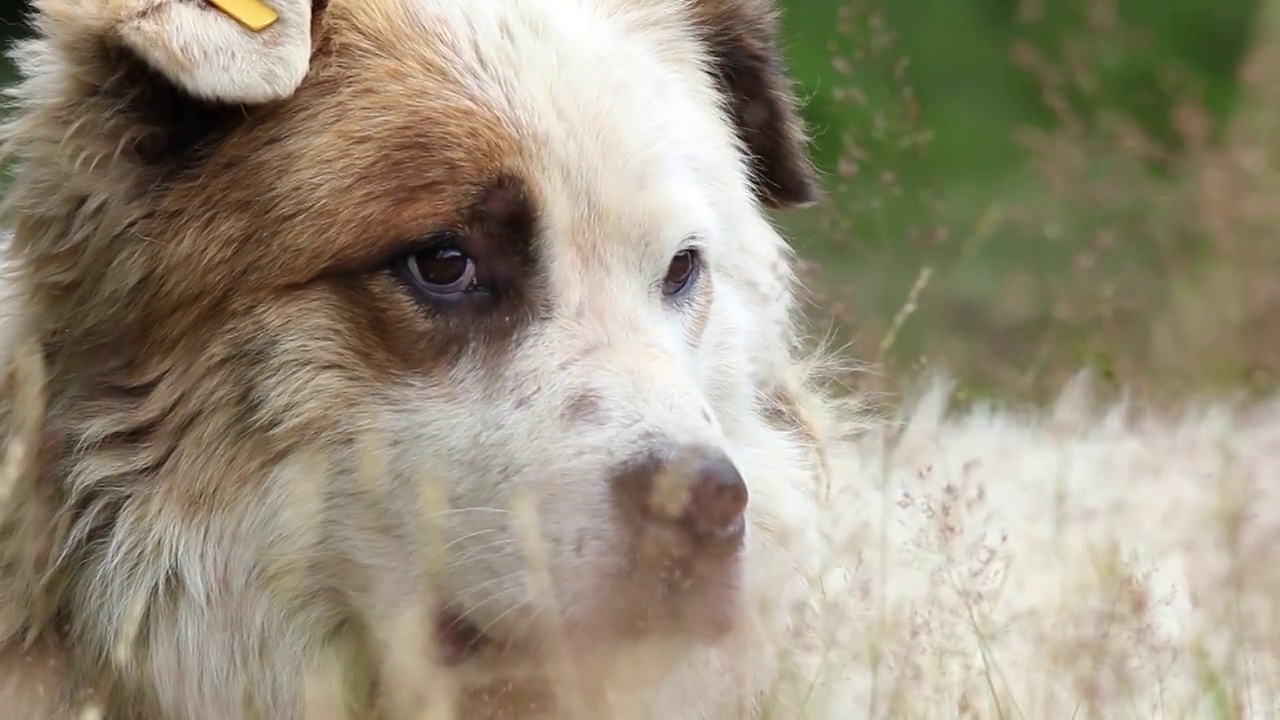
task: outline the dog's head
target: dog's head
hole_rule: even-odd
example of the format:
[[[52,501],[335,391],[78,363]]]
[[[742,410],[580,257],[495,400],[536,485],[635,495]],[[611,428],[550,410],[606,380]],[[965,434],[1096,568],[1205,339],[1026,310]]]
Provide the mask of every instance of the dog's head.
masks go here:
[[[764,210],[808,204],[816,195],[767,0],[270,0],[280,19],[257,33],[197,0],[38,1],[38,38],[20,47],[19,111],[9,128],[16,170],[14,260],[50,368],[50,429],[63,439],[58,471],[69,523],[60,539],[73,627],[95,648],[117,647],[139,602],[145,660],[120,660],[154,672],[190,671],[220,652],[249,667],[271,642],[300,655],[306,642],[374,624],[419,600],[429,607],[445,657],[464,662],[473,648],[535,653],[557,634],[576,648],[601,648],[646,634],[712,640],[737,627],[749,609],[743,591],[789,561],[776,549],[808,492],[802,437],[776,405],[790,372],[792,280],[787,251]],[[187,696],[214,691],[188,678]],[[544,568],[547,593],[529,571]]]

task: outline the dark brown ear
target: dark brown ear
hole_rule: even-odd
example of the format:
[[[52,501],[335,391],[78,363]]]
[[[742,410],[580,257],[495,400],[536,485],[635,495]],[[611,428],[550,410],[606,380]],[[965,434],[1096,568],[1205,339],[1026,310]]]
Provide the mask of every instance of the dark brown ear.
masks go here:
[[[750,167],[758,196],[765,205],[774,208],[792,208],[810,205],[818,199],[819,192],[807,149],[807,137],[778,45],[778,13],[773,0],[694,0],[691,7],[710,53],[717,84],[726,97],[728,109],[749,155]]]

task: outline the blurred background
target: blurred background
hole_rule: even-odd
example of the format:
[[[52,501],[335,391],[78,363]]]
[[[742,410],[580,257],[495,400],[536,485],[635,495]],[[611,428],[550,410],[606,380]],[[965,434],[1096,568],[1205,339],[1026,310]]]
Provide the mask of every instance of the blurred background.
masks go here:
[[[803,98],[827,195],[819,206],[778,217],[802,255],[816,333],[848,349],[863,365],[847,381],[863,389],[892,390],[924,368],[947,368],[970,394],[1042,399],[1078,370],[1090,368],[1105,386],[1128,388],[1149,398],[1176,399],[1197,392],[1271,391],[1280,381],[1280,172],[1272,166],[1280,150],[1280,0],[784,0],[786,53]],[[23,2],[0,0],[6,40],[23,33]]]

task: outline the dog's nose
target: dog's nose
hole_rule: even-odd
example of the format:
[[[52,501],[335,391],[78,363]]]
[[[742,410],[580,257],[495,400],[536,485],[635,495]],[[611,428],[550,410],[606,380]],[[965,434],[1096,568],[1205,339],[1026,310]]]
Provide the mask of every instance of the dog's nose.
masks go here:
[[[651,456],[627,468],[614,478],[615,487],[642,521],[674,530],[690,542],[697,551],[733,551],[740,546],[745,533],[745,513],[749,497],[747,486],[735,465],[723,451],[701,445],[681,445],[673,453]]]

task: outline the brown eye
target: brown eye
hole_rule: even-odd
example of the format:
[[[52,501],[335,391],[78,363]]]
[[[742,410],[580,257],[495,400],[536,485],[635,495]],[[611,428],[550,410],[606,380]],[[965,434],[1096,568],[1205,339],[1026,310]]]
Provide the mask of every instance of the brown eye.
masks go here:
[[[453,243],[445,243],[404,256],[401,261],[405,276],[416,291],[430,300],[453,300],[461,296],[475,285],[476,269],[473,259]]]
[[[696,250],[686,249],[675,254],[670,262],[663,284],[664,295],[671,296],[677,295],[685,291],[696,277],[699,266],[699,259]]]

